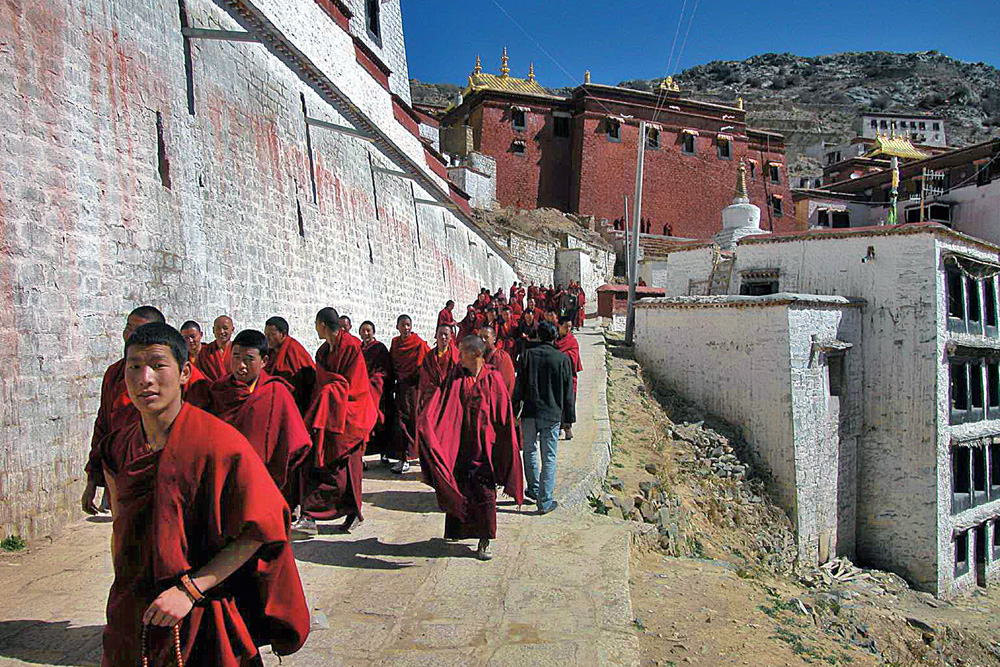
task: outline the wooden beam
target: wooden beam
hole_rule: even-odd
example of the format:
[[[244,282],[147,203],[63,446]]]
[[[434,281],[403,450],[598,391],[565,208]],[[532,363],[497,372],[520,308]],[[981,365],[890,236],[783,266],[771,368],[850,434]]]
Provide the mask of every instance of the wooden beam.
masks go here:
[[[375,137],[368,133],[354,128],[333,123],[314,118],[307,117],[306,121],[308,125],[333,131],[371,142],[375,142]]]
[[[253,34],[248,32],[197,28],[191,27],[182,27],[182,35],[190,39],[204,39],[222,41],[230,41],[259,43],[259,38]]]

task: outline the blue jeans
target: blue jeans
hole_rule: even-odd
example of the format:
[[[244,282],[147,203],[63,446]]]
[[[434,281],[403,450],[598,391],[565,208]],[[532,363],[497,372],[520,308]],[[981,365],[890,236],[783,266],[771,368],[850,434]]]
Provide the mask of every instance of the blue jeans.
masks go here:
[[[531,418],[521,419],[523,443],[523,455],[524,469],[527,481],[526,491],[535,496],[538,509],[544,511],[549,510],[553,503],[552,497],[555,483],[556,463],[560,425],[559,421],[544,421]],[[541,453],[541,470],[539,470],[539,448]]]

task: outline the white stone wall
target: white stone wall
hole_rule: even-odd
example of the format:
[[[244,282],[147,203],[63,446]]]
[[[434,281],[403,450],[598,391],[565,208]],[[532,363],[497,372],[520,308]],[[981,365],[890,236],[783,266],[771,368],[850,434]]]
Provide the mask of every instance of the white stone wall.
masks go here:
[[[411,313],[417,331],[428,338],[444,300],[472,301],[480,286],[508,287],[516,274],[474,229],[446,209],[415,205],[414,198],[432,198],[413,182],[370,171],[369,162],[399,169],[371,144],[333,132],[310,128],[317,194],[314,200],[301,96],[311,116],[342,124],[345,120],[261,44],[193,41],[195,115],[188,112],[182,42],[176,0],[34,0],[0,7],[0,72],[9,85],[0,86],[0,213],[4,253],[0,259],[0,328],[5,342],[0,363],[0,532],[40,537],[75,517],[102,373],[121,353],[121,331],[127,311],[144,302],[160,307],[173,325],[190,318],[208,326],[219,313],[231,314],[238,328],[262,328],[265,318],[279,313],[290,321],[293,335],[314,349],[313,317],[319,308],[331,304],[358,321],[371,318],[387,341],[398,312]],[[260,10],[413,160],[423,165],[423,145],[393,118],[390,97],[355,60],[351,40],[314,1],[257,0]],[[243,29],[209,0],[188,0],[192,27]],[[158,170],[157,112],[161,117],[164,155],[169,162],[170,186],[163,185]]]
[[[367,29],[365,9],[366,0],[344,0],[353,13],[350,23],[351,33],[359,37],[374,52],[391,71],[389,79],[390,90],[410,104],[411,100],[401,7],[399,0],[380,0],[380,16],[381,32],[380,39],[374,39]],[[287,3],[295,6],[296,1]]]
[[[436,151],[440,152],[440,128],[428,123],[419,123],[419,129],[421,137],[429,141],[431,145]]]
[[[970,185],[949,191],[946,197],[942,198],[954,203],[952,210],[953,228],[958,231],[994,244],[1000,244],[1000,179],[995,179],[985,186]],[[900,204],[900,217],[904,214],[903,210],[904,206]]]
[[[472,207],[482,209],[491,210],[496,202],[495,180],[464,165],[448,168],[449,179],[470,196],[469,202]]]

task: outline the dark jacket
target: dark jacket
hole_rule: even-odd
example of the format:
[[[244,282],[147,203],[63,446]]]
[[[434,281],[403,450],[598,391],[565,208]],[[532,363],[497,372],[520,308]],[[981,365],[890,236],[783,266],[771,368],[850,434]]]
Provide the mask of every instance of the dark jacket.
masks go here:
[[[512,399],[515,415],[520,412],[520,418],[532,418],[569,424],[576,421],[571,362],[567,356],[559,351],[550,343],[530,344],[522,353]]]

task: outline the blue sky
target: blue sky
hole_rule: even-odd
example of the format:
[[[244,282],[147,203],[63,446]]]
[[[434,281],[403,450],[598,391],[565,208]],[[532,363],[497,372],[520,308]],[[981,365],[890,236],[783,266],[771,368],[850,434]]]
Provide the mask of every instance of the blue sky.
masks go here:
[[[441,0],[433,1],[401,0],[410,76],[426,82],[464,84],[478,52],[487,71],[499,71],[501,46],[508,46],[512,75],[524,77],[532,60],[541,85],[556,87],[581,83],[585,69],[591,70],[594,83],[615,84],[625,79],[658,77],[670,73],[714,60],[737,60],[768,52],[787,52],[808,56],[850,51],[884,50],[906,52],[934,49],[961,60],[987,63],[1000,68],[1000,0],[919,0],[874,2],[810,0],[757,2],[728,0],[666,0],[661,2],[570,0]]]

